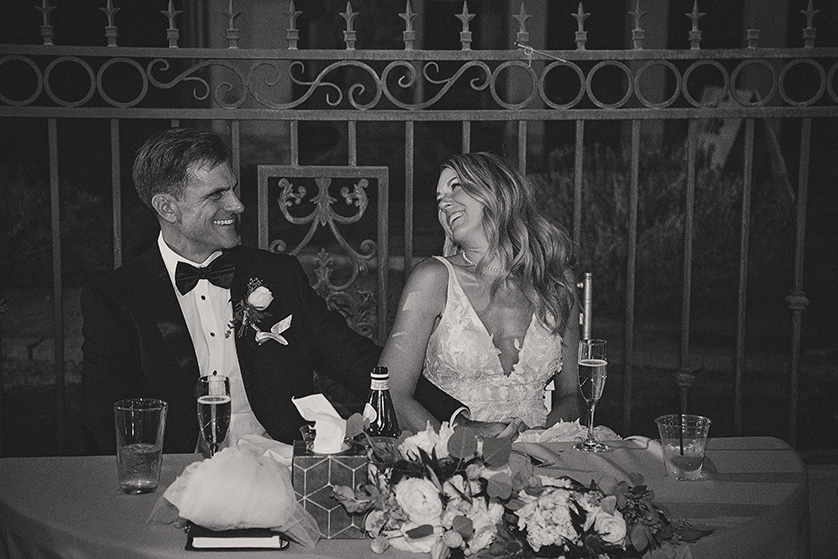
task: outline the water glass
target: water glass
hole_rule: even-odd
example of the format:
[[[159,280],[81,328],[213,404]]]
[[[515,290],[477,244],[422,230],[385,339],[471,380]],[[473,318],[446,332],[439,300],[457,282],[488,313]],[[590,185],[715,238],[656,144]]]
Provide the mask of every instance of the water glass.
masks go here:
[[[117,401],[114,405],[116,440],[117,474],[120,486],[125,493],[138,494],[154,492],[158,488],[162,459],[162,453],[168,404],[162,400],[147,398],[135,398]]]
[[[711,420],[704,416],[687,414],[670,414],[656,418],[661,440],[664,462],[667,474],[678,480],[692,481],[701,479],[702,468],[705,455],[706,446]]]

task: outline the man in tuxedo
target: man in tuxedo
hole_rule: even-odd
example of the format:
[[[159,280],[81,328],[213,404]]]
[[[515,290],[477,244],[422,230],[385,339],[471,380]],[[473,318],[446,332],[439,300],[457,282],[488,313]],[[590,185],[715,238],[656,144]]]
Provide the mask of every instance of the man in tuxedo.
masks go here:
[[[260,434],[290,444],[304,423],[290,399],[314,393],[313,370],[327,375],[362,399],[369,391],[369,373],[377,363],[381,348],[349,327],[340,313],[328,309],[324,300],[315,293],[296,258],[238,245],[237,222],[244,207],[234,190],[237,180],[228,163],[228,148],[217,135],[200,129],[172,128],[150,138],[138,152],[132,172],[139,198],[155,212],[161,230],[156,242],[142,257],[119,268],[85,288],[81,298],[83,317],[83,411],[90,453],[115,452],[113,405],[119,399],[135,397],[159,398],[169,403],[164,452],[194,452],[199,438],[194,387],[200,375],[222,374],[230,377],[233,415],[229,439],[233,442],[243,435]],[[426,381],[416,392],[442,421],[447,418],[460,404]]]

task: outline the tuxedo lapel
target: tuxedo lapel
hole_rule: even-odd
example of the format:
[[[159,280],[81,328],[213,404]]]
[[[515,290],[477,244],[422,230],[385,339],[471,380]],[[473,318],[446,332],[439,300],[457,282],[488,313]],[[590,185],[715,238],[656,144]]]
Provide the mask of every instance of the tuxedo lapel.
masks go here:
[[[234,308],[237,302],[246,300],[248,293],[248,285],[251,280],[261,280],[272,293],[273,301],[265,310],[265,317],[258,325],[261,330],[269,331],[272,325],[289,315],[288,302],[284,294],[280,292],[281,284],[277,276],[277,270],[264,266],[261,261],[252,254],[246,254],[242,247],[225,252],[227,260],[235,265],[235,273],[231,287],[231,296]],[[268,371],[268,376],[276,376],[275,370],[280,370],[292,360],[298,348],[290,345],[282,345],[278,342],[270,340],[261,347],[256,340],[256,331],[248,325],[240,338],[238,334],[238,325],[234,330],[236,337],[236,350],[243,379],[246,383]]]
[[[199,368],[192,340],[188,330],[173,287],[156,243],[138,261],[141,272],[137,274],[136,299],[140,307],[157,326],[165,343],[170,349],[179,369],[193,378],[199,377]]]
[[[235,272],[230,289],[232,302],[234,309],[237,302],[246,300],[248,292],[248,282],[255,276],[254,261],[242,257],[241,251],[238,247],[225,252],[225,257],[227,261],[235,265]],[[240,337],[238,327],[233,327],[233,335],[235,336],[236,350],[243,379],[248,379],[253,372],[254,366],[255,349],[258,345],[255,340],[255,331],[248,327]]]

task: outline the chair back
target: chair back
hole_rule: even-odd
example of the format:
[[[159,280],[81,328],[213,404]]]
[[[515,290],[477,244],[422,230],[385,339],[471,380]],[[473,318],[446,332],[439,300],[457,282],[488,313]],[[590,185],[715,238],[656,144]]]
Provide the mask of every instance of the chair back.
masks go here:
[[[289,254],[298,258],[309,277],[313,288],[325,299],[329,307],[342,313],[352,328],[382,345],[386,341],[388,284],[389,279],[388,216],[389,171],[387,167],[258,165],[258,232],[260,248]]]

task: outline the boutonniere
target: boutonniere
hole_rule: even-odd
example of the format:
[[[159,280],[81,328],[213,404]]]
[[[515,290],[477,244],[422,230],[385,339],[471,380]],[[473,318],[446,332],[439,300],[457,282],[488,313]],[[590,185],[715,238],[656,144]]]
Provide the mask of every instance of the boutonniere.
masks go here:
[[[251,278],[248,283],[246,298],[234,302],[233,319],[225,336],[229,337],[230,333],[235,330],[238,337],[242,337],[249,327],[254,329],[258,333],[261,331],[257,324],[271,315],[263,311],[273,302],[273,296],[270,290],[264,286],[262,280],[255,278]]]
[[[293,314],[289,316],[273,325],[269,332],[257,331],[255,339],[260,345],[269,340],[273,340],[278,342],[283,345],[288,345],[288,341],[281,334],[290,328],[292,318]]]

